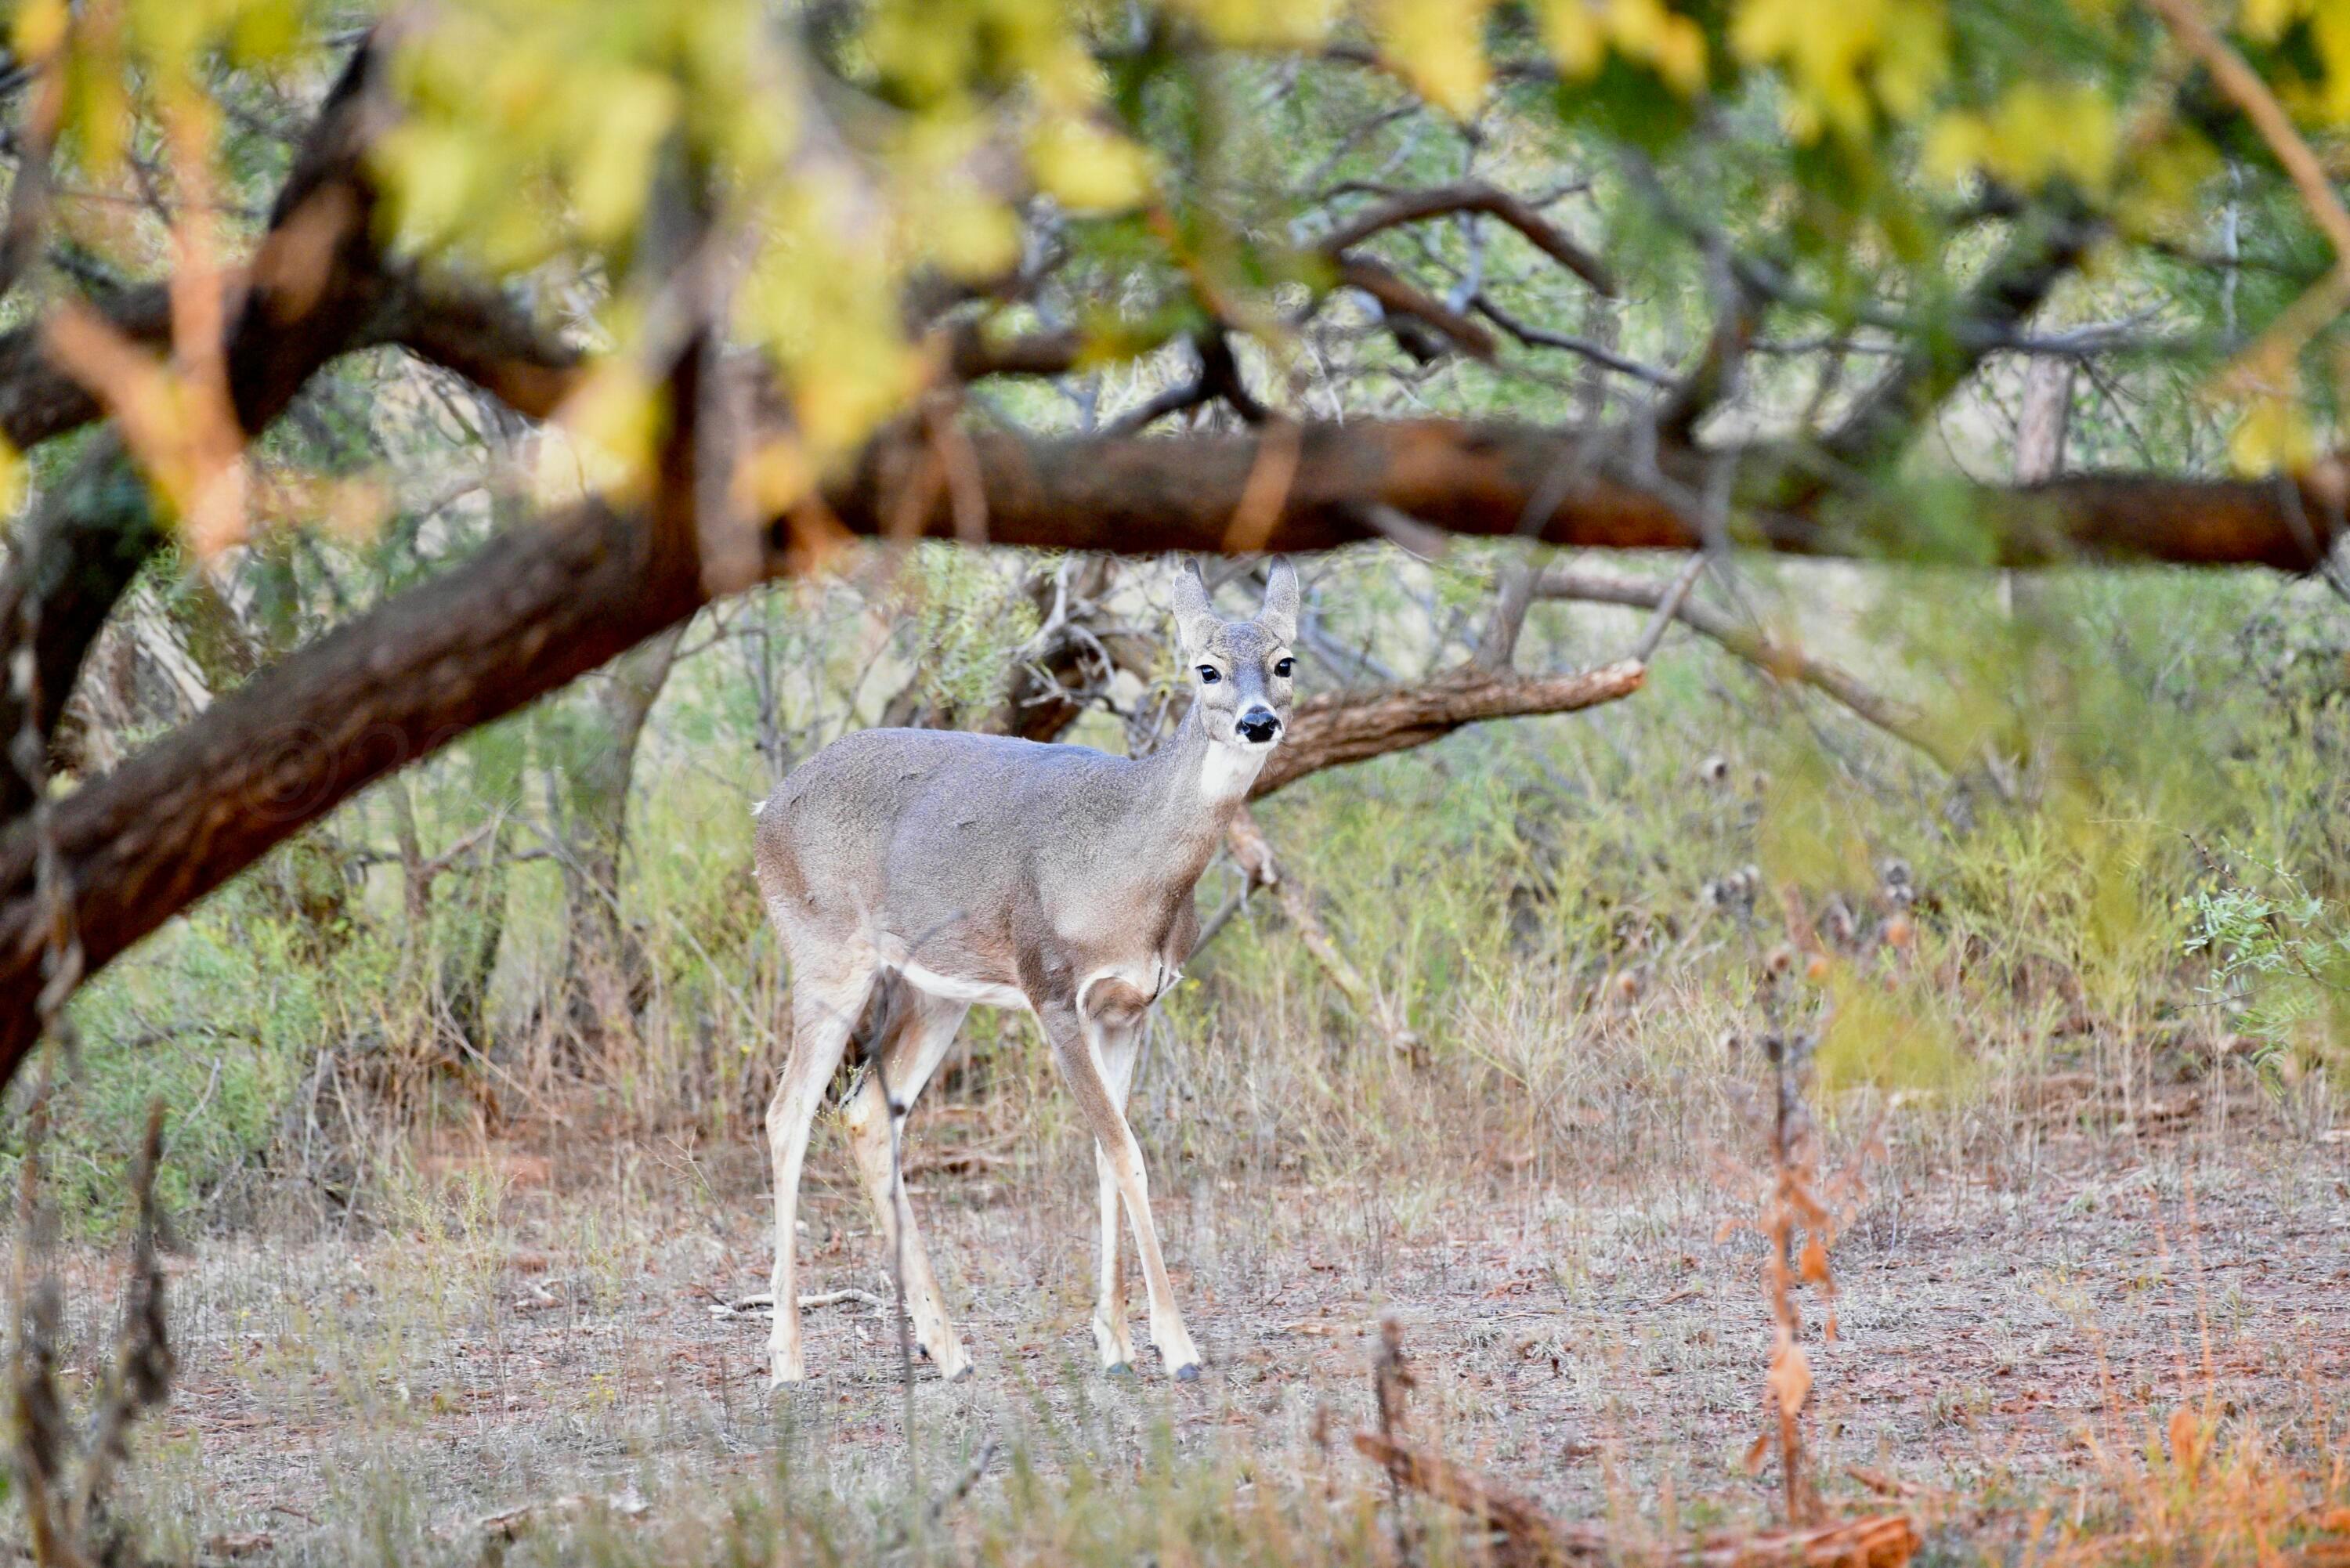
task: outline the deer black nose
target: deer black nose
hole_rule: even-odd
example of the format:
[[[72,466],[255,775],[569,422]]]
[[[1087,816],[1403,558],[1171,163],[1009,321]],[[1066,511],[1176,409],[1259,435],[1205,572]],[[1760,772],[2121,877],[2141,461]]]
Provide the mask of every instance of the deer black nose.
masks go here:
[[[1263,743],[1274,740],[1280,731],[1281,722],[1277,715],[1268,709],[1259,707],[1251,709],[1238,720],[1236,727],[1243,737],[1253,743]]]

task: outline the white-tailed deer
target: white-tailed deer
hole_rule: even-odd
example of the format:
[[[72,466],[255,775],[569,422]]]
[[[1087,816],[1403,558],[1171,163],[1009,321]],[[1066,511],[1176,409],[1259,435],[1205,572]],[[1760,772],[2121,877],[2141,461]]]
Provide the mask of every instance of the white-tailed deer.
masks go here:
[[[1174,595],[1178,636],[1194,683],[1192,705],[1172,741],[1142,759],[1121,758],[1078,746],[947,732],[876,729],[842,737],[791,774],[759,810],[755,840],[758,883],[790,965],[793,1043],[766,1119],[777,1192],[772,1374],[778,1386],[805,1376],[794,1267],[796,1199],[812,1123],[853,1031],[871,1002],[868,1061],[847,1108],[846,1122],[883,1242],[894,1250],[917,1344],[947,1377],[964,1376],[970,1361],[948,1318],[894,1165],[895,1134],[974,1003],[1032,1011],[1095,1141],[1100,1199],[1100,1277],[1094,1333],[1105,1369],[1132,1366],[1118,1222],[1121,1200],[1131,1224],[1149,1295],[1150,1338],[1176,1379],[1196,1378],[1200,1359],[1173,1299],[1149,1206],[1144,1168],[1124,1113],[1143,1014],[1179,978],[1197,933],[1193,888],[1287,722],[1299,590],[1295,569],[1276,560],[1260,615],[1238,623],[1219,618],[1195,567],[1178,575]]]

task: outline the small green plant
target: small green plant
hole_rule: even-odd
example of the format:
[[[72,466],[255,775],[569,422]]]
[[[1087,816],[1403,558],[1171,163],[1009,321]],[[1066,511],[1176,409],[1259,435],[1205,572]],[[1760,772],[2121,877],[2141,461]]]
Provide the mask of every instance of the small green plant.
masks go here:
[[[2335,1066],[2350,1033],[2350,913],[2310,891],[2297,877],[2277,866],[2250,860],[2263,874],[2260,887],[2223,871],[2220,886],[2199,888],[2186,901],[2192,926],[2183,943],[2188,952],[2208,954],[2212,967],[2207,994],[2230,1012],[2234,1028],[2251,1043],[2251,1058],[2264,1085],[2279,1097],[2311,1068]]]

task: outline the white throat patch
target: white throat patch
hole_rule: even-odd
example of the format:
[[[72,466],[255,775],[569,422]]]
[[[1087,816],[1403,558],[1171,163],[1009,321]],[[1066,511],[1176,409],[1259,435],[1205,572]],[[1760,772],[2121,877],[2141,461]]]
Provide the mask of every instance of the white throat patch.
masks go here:
[[[1244,796],[1254,782],[1272,750],[1272,745],[1243,747],[1212,741],[1207,748],[1201,780],[1202,795],[1211,802],[1220,803]]]

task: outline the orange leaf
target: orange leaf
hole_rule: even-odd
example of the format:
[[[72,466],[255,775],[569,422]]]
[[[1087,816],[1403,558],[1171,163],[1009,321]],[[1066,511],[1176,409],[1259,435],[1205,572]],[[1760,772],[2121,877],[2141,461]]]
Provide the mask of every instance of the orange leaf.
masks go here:
[[[1786,1340],[1773,1355],[1767,1381],[1783,1416],[1791,1418],[1799,1413],[1814,1385],[1807,1357],[1799,1345]]]
[[[2203,1456],[2204,1436],[2199,1419],[2191,1406],[2182,1405],[2173,1411],[2168,1422],[2168,1431],[2173,1462],[2186,1478],[2192,1480],[2199,1469]]]

